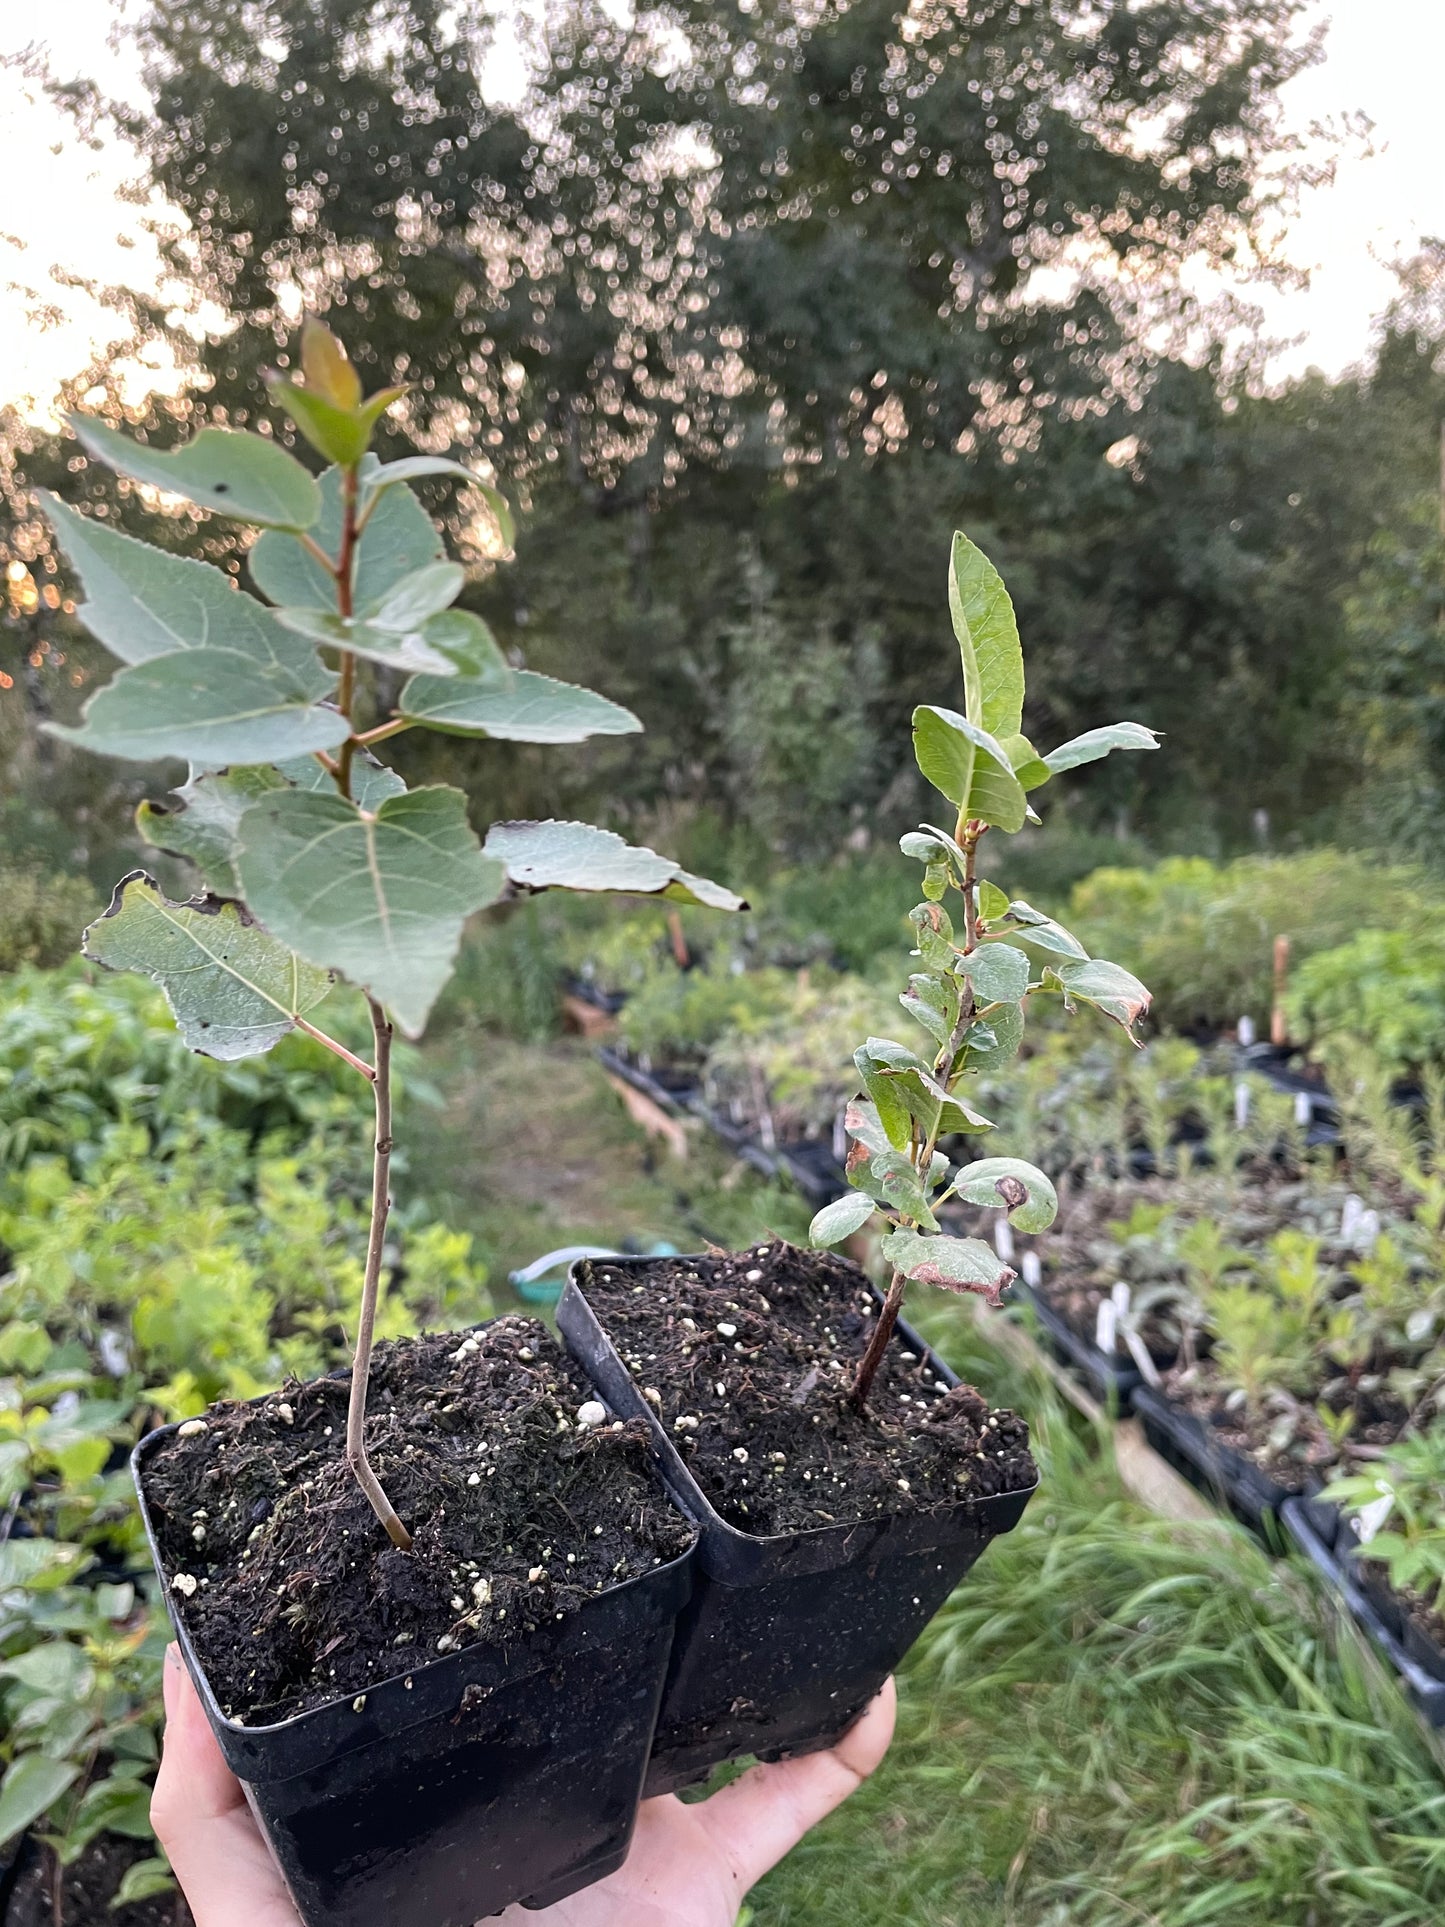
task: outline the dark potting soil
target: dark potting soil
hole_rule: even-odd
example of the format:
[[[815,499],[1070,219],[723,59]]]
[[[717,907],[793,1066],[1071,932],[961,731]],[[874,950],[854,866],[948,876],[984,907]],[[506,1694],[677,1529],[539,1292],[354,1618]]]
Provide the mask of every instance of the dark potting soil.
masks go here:
[[[60,1870],[58,1912],[55,1857],[33,1841],[26,1847],[4,1915],[5,1927],[192,1927],[192,1914],[177,1890],[113,1909],[111,1902],[130,1866],[157,1853],[155,1844],[101,1834],[70,1865]]]
[[[434,1335],[376,1347],[366,1433],[372,1466],[415,1542],[409,1553],[391,1546],[342,1455],[349,1374],[289,1386],[262,1401],[213,1405],[197,1435],[173,1435],[147,1463],[144,1481],[172,1591],[222,1710],[249,1725],[269,1723],[405,1673],[473,1643],[514,1645],[603,1592],[681,1554],[693,1536],[649,1470],[647,1428],[639,1421],[583,1428],[576,1415],[595,1395],[578,1368],[537,1320],[510,1316],[472,1334]]]
[[[660,1263],[643,1286],[601,1260],[588,1267],[585,1294],[710,1502],[727,1522],[754,1535],[771,1535],[894,1514],[1029,1487],[1036,1477],[1024,1421],[1008,1411],[992,1412],[975,1390],[962,1386],[950,1391],[924,1361],[897,1342],[889,1348],[863,1413],[848,1398],[855,1367],[874,1327],[878,1305],[861,1270],[844,1259],[775,1242],[736,1254]]]

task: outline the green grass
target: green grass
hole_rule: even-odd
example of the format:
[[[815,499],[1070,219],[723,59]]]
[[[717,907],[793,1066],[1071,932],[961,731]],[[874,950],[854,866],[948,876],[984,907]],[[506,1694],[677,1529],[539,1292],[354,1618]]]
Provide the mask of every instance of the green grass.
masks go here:
[[[926,1292],[911,1307],[953,1363],[993,1398],[1029,1414],[1045,1481],[1017,1531],[992,1547],[905,1665],[899,1733],[887,1763],[869,1786],[798,1848],[753,1895],[752,1927],[1396,1927],[1423,1927],[1445,1910],[1445,1780],[1414,1717],[1347,1627],[1338,1630],[1313,1581],[1225,1522],[1190,1529],[1155,1519],[1123,1494],[1108,1450],[1041,1381],[1026,1377],[980,1341],[964,1312]],[[665,1238],[682,1247],[751,1241],[769,1228],[799,1237],[807,1210],[701,1141],[681,1164],[644,1140],[582,1046],[570,1041],[521,1047],[464,1029],[429,1049],[430,1070],[448,1098],[418,1149],[417,1168],[460,1227],[475,1231],[498,1276],[550,1246],[581,1239]]]

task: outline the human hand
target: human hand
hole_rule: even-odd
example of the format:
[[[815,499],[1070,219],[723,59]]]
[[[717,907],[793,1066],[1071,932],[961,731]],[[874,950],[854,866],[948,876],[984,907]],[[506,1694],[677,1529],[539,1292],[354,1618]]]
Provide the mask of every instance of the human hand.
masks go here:
[[[628,1862],[608,1878],[540,1912],[514,1906],[499,1917],[505,1927],[732,1927],[746,1892],[814,1826],[861,1784],[881,1762],[892,1736],[897,1701],[891,1679],[855,1725],[832,1750],[781,1763],[755,1767],[701,1803],[685,1804],[672,1794],[642,1803]],[[176,1647],[168,1649],[163,1682],[167,1725],[151,1811],[154,1825],[199,1927],[300,1927],[294,1907],[235,1778],[227,1769]]]

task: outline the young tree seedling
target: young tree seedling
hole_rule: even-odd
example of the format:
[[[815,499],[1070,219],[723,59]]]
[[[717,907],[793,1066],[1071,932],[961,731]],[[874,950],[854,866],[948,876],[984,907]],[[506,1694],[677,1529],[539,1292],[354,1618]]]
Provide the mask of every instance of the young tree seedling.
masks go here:
[[[87,702],[80,726],[54,732],[93,752],[144,762],[175,758],[191,766],[173,807],[141,805],[137,824],[148,843],[190,860],[206,885],[202,895],[172,903],[143,870],[123,877],[105,914],[85,932],[84,954],[107,967],[143,972],[162,986],[187,1045],[223,1060],[264,1052],[295,1028],[343,1058],[371,1088],[375,1115],[372,1204],[346,1428],[345,1456],[387,1534],[403,1550],[412,1542],[369,1464],[365,1436],[367,1392],[390,1200],[393,1030],[417,1038],[454,965],[466,917],[512,894],[555,888],[647,894],[728,909],[745,907],[735,895],[610,832],[577,822],[496,822],[479,842],[460,789],[433,783],[412,789],[374,753],[382,743],[418,726],[481,739],[562,745],[641,729],[632,713],[590,691],[510,665],[483,620],[456,605],[467,580],[408,484],[452,477],[488,506],[504,544],[512,542],[511,512],[490,481],[456,460],[427,454],[383,464],[370,449],[378,422],[408,391],[399,385],[368,396],[338,340],[314,318],[302,330],[300,377],[273,375],[272,396],[329,467],[317,478],[272,437],[208,426],[182,447],[161,452],[92,417],[69,418],[85,452],[137,483],[261,531],[246,557],[256,596],[239,589],[221,569],[146,545],[48,496],[43,506],[88,598],[80,613],[92,633],[125,666]],[[363,994],[373,1041],[369,1062],[311,1019],[338,977]]]
[[[1040,996],[1092,1004],[1129,1031],[1148,1008],[1149,994],[1127,970],[1091,956],[1069,930],[976,873],[980,843],[992,829],[1015,834],[1035,816],[1028,795],[1059,774],[1117,751],[1157,748],[1156,733],[1131,721],[1089,731],[1042,757],[1022,733],[1025,667],[1013,608],[998,571],[961,532],[952,539],[948,601],[963,665],[964,711],[923,704],[913,714],[913,746],[919,770],[956,812],[951,830],[926,823],[900,840],[903,852],[923,865],[923,900],[910,914],[920,963],[899,1003],[930,1039],[922,1053],[890,1039],[870,1036],[853,1055],[864,1092],[847,1109],[849,1195],[827,1205],[814,1217],[809,1236],[821,1248],[840,1244],[880,1213],[887,1223],[881,1250],[893,1273],[883,1308],[856,1374],[852,1398],[862,1408],[891,1337],[909,1280],[982,1295],[995,1306],[1016,1274],[986,1242],[944,1234],[937,1213],[951,1201],[1004,1209],[1012,1225],[1029,1234],[1047,1229],[1058,1207],[1054,1187],[1044,1172],[1016,1158],[982,1158],[954,1170],[938,1146],[943,1138],[993,1128],[962,1094],[968,1078],[1012,1059],[1023,1040],[1027,1003]]]

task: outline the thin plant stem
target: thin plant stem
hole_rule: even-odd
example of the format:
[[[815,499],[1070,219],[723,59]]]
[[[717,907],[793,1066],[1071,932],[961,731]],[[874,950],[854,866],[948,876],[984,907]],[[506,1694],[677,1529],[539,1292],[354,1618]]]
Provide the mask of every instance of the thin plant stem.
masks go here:
[[[338,614],[344,622],[354,615],[353,582],[355,553],[358,536],[357,507],[359,469],[353,464],[344,469],[342,479],[342,528],[336,571]],[[341,653],[338,705],[350,726],[355,699],[356,657],[352,651],[344,649]],[[336,778],[341,794],[349,799],[351,795],[351,769],[356,746],[354,737],[350,735],[339,751]]]
[[[295,1027],[312,1038],[351,1066],[370,1082],[375,1083],[376,1073],[372,1067],[340,1042],[299,1016],[294,1016],[293,1020]]]
[[[853,1403],[860,1409],[865,1406],[875,1377],[893,1334],[902,1304],[907,1281],[902,1271],[895,1271],[868,1345],[858,1365],[850,1394]]]
[[[353,744],[367,747],[403,732],[413,726],[409,718],[395,716],[393,719],[371,730],[353,735]]]
[[[390,1206],[389,1171],[392,1151],[391,1060],[393,1029],[380,1003],[367,997],[375,1041],[374,1099],[375,1103],[375,1131],[371,1223],[348,1404],[345,1445],[347,1462],[393,1544],[405,1552],[412,1548],[412,1536],[397,1515],[372,1468],[365,1447],[365,1416],[386,1229]]]

